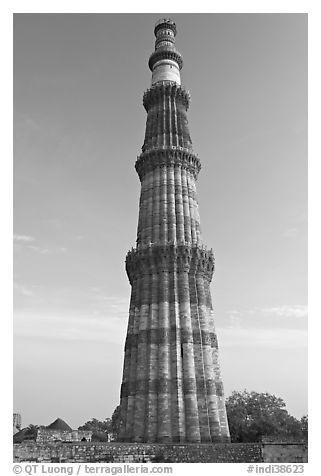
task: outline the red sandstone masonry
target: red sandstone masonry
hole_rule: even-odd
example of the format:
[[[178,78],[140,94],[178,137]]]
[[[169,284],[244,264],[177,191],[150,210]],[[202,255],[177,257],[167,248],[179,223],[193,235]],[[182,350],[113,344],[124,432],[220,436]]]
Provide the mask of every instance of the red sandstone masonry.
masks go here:
[[[172,22],[164,19],[155,29],[156,35],[155,52],[151,55],[149,64],[152,71],[152,86],[144,95],[143,102],[147,115],[145,136],[141,154],[136,161],[135,167],[141,182],[136,248],[131,250],[126,257],[126,269],[132,289],[128,328],[125,349],[123,379],[121,390],[121,409],[122,423],[120,435],[122,441],[132,442],[191,443],[229,441],[229,435],[223,389],[218,358],[217,342],[209,286],[214,270],[214,259],[212,251],[206,249],[202,240],[196,190],[196,182],[201,166],[200,161],[193,151],[188,125],[187,114],[190,98],[189,94],[180,84],[179,71],[182,67],[182,57],[175,49],[176,25]],[[169,41],[164,40],[166,31],[171,31]]]

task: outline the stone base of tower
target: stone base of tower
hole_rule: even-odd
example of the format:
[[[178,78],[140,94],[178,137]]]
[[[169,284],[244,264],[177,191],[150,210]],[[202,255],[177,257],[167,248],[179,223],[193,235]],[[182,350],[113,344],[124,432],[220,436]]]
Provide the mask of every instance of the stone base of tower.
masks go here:
[[[171,438],[167,437],[154,441],[148,441],[145,439],[135,440],[135,438],[128,438],[124,437],[119,439],[119,443],[126,443],[161,444],[173,444],[171,445],[180,444],[213,444],[226,443],[230,443],[230,436],[220,436],[212,439],[214,440],[208,440],[202,441],[198,443],[192,442],[187,441],[186,438],[174,437]]]
[[[128,327],[125,348],[123,380],[121,386],[120,417],[121,421],[120,434],[121,441],[140,443],[217,443],[229,441],[229,434],[222,381],[218,359],[218,344],[214,324],[214,316],[210,292],[210,283],[214,269],[214,257],[212,251],[200,245],[178,244],[173,243],[164,245],[154,244],[131,250],[126,257],[126,268],[132,288]]]

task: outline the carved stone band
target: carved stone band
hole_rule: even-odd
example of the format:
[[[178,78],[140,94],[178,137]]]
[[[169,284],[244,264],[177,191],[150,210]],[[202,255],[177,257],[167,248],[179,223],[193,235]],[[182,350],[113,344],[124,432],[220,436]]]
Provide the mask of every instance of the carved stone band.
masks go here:
[[[206,389],[207,395],[223,396],[223,387],[221,381],[189,378],[179,379],[156,378],[154,379],[143,379],[131,380],[127,382],[123,382],[121,388],[121,397],[125,397],[139,395],[155,394],[158,395],[171,393],[171,389],[182,389],[184,395],[195,395],[199,391]]]
[[[152,53],[149,59],[148,65],[151,71],[153,70],[153,67],[155,63],[161,59],[171,59],[177,63],[180,70],[181,70],[183,66],[183,62],[182,55],[175,49],[164,48],[160,47]]]
[[[184,272],[196,275],[201,274],[210,281],[214,271],[214,256],[212,250],[207,250],[198,246],[176,245],[152,245],[148,247],[134,249],[127,254],[126,259],[126,269],[129,280],[131,284],[136,279],[144,275],[165,271],[172,272]]]
[[[199,159],[196,155],[189,151],[173,147],[165,149],[151,149],[141,154],[134,165],[141,181],[147,172],[153,170],[157,167],[180,167],[189,171],[193,175],[196,180],[201,168],[201,164]]]
[[[178,339],[181,344],[192,343],[200,345],[207,345],[217,349],[218,345],[216,333],[202,330],[197,332],[187,332],[186,330],[174,328],[166,329],[160,328],[158,329],[152,329],[142,330],[137,334],[127,334],[125,345],[125,351],[133,348],[137,348],[140,344],[157,345],[172,344],[177,343]]]
[[[183,104],[186,110],[189,108],[190,98],[190,93],[181,86],[174,82],[170,81],[164,81],[153,86],[144,93],[143,98],[143,104],[146,111],[148,112],[151,107],[152,106],[159,103],[162,103],[164,97],[170,97],[178,103]]]

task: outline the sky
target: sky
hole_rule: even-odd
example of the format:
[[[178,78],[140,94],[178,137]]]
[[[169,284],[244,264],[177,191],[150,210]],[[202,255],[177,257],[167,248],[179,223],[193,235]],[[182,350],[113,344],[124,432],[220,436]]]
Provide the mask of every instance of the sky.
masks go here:
[[[178,26],[176,46],[183,56],[182,84],[192,93],[188,117],[193,146],[202,163],[197,188],[204,242],[215,251],[216,267],[212,290],[225,394],[244,389],[272,393],[284,399],[290,413],[299,418],[307,412],[307,14],[165,14],[14,14],[14,216],[14,411],[22,413],[22,424],[49,424],[58,416],[75,428],[92,418],[109,418],[119,401],[130,292],[124,262],[127,251],[135,245],[140,187],[134,164],[143,144],[146,116],[142,103],[143,92],[150,86],[151,75],[146,62],[154,47],[153,27],[158,18],[170,16]]]

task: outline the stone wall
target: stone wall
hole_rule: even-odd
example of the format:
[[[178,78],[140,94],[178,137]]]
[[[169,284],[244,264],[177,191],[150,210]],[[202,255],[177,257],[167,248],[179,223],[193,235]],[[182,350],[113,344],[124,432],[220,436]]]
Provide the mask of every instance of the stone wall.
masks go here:
[[[85,438],[85,440],[90,442],[92,437],[92,431],[79,430],[65,431],[49,429],[45,427],[41,427],[38,429],[36,441],[39,444],[50,442],[54,442],[58,441],[65,442],[78,442]]]
[[[98,443],[83,442],[75,443],[50,443],[38,444],[34,442],[26,442],[19,444],[14,444],[14,462],[26,461],[49,462],[82,462],[129,463],[211,463],[236,463],[285,462],[290,463],[307,461],[307,446],[303,444],[263,444],[257,443],[223,444],[176,444],[172,445],[160,444]]]
[[[279,442],[275,443],[272,442],[268,443],[264,443],[262,446],[262,454],[264,462],[271,463],[276,463],[280,462],[285,463],[304,463],[308,461],[308,447],[307,443],[285,443]]]

